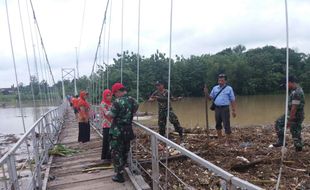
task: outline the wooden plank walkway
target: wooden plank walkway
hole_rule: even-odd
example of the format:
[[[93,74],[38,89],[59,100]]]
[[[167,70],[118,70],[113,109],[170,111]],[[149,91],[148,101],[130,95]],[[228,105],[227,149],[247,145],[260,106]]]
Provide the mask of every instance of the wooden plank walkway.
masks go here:
[[[68,117],[66,118],[65,125],[60,135],[59,143],[63,144],[71,148],[78,149],[79,153],[66,157],[54,157],[50,168],[49,177],[50,179],[47,184],[47,189],[52,190],[97,190],[111,190],[109,189],[118,190],[133,190],[135,189],[127,175],[126,178],[126,182],[121,184],[113,182],[111,178],[114,174],[113,169],[101,170],[94,171],[90,173],[83,173],[82,170],[92,165],[100,163],[102,141],[98,134],[93,130],[91,128],[91,138],[90,142],[84,144],[80,144],[77,142],[78,132],[78,124],[74,116],[73,112],[69,109]]]

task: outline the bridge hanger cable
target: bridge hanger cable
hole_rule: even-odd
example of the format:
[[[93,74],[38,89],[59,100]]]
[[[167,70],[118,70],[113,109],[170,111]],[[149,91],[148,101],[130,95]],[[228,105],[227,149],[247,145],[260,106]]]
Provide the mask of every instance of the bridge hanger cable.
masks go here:
[[[140,35],[141,13],[141,0],[138,0],[138,25],[137,29],[138,33],[137,38],[137,76],[136,93],[136,98],[138,105],[139,103],[139,86],[140,70]],[[135,152],[138,152],[138,143],[135,143]],[[139,121],[139,117],[137,113],[136,117],[137,121]],[[136,162],[135,161],[136,165],[135,167],[138,168],[138,163]]]
[[[9,12],[7,2],[7,0],[5,0],[6,12],[7,17],[7,21],[9,33],[9,37],[11,49],[12,58],[13,66],[14,66],[15,80],[17,86],[18,100],[19,107],[21,114],[22,122],[24,133],[26,132],[25,122],[24,118],[24,114],[22,105],[21,100],[21,95],[19,86],[19,82],[18,77],[16,63],[14,49],[13,43],[11,30],[11,26],[9,16]]]
[[[107,0],[106,6],[105,9],[104,17],[102,23],[99,35],[97,46],[95,54],[95,56],[92,67],[91,74],[91,78],[88,85],[89,87],[91,82],[92,84],[91,83],[92,91],[92,100],[91,98],[92,104],[96,102],[96,95],[94,93],[96,88],[94,79],[95,80],[96,79],[95,74],[95,67],[97,63],[99,50],[100,48],[102,36],[103,31],[105,23],[106,23],[107,16],[107,12],[109,7],[110,0]]]
[[[46,92],[47,92],[46,90],[46,86],[44,84],[46,80],[44,79],[46,79],[44,75],[43,69],[42,58],[40,49],[39,45],[38,36],[36,32],[35,33],[35,34],[37,45],[39,59],[39,63],[41,78],[42,78],[40,84],[41,85],[43,85],[42,88],[45,100],[45,105],[48,106],[48,98]]]
[[[34,108],[36,108],[36,102],[35,98],[33,85],[31,73],[29,59],[28,55],[28,51],[25,37],[24,27],[20,5],[20,0],[18,0],[19,17],[20,18],[21,30],[23,38],[24,49],[25,53],[27,66],[29,78],[31,90],[32,95],[32,99]],[[35,113],[35,120],[37,120],[37,116]]]
[[[102,53],[102,60],[98,63],[102,63],[100,67],[99,74],[99,79],[100,83],[99,88],[99,92],[102,93],[104,88],[104,76],[103,78],[104,72],[104,68],[106,64],[105,62],[106,48],[106,41],[107,25],[105,25],[104,30],[103,40]],[[100,93],[99,95],[99,100],[100,98]]]
[[[110,7],[110,13],[109,20],[108,31],[107,52],[106,68],[106,78],[107,90],[109,87],[109,63],[110,59],[109,61],[110,51],[110,35],[111,27],[112,11],[112,3],[113,1],[111,0]]]
[[[28,1],[26,1],[26,5],[28,20],[29,27],[31,40],[32,44],[33,53],[34,65],[35,69],[36,77],[38,81],[38,85],[40,101],[41,107],[43,104],[43,98],[40,84],[40,80],[39,76],[37,60],[35,44],[33,37],[32,26],[30,16],[29,10]]]
[[[85,14],[86,6],[86,0],[84,0],[83,8],[82,21],[80,31],[80,35],[79,42],[77,50],[77,68],[76,66],[77,72],[77,78],[79,78],[79,69],[78,65],[80,56],[80,50],[82,42],[83,31],[84,27]]]
[[[48,99],[49,105],[50,106],[52,105],[51,94],[50,95],[49,84],[49,76],[47,70],[46,62],[44,60],[43,64],[43,68],[46,79],[46,91]]]
[[[95,56],[93,63],[91,74],[93,73],[95,68],[94,68],[98,58],[98,55],[99,47],[101,43],[101,38],[103,30],[104,25],[106,22],[106,18],[107,12],[109,5],[110,0],[107,0],[106,8],[105,9],[104,18],[102,23],[100,32],[97,46]]]
[[[47,64],[49,72],[51,76],[53,84],[54,85],[56,84],[53,73],[52,72],[52,71],[49,60],[47,54],[43,40],[39,25],[37,20],[34,8],[32,1],[33,0],[30,0],[30,4],[32,9],[33,16],[34,22],[35,20],[35,25],[37,29],[39,35],[42,48],[44,55],[45,60]],[[59,91],[57,87],[57,92],[59,95]]]
[[[123,83],[123,61],[124,57],[123,46],[123,35],[124,19],[124,0],[122,0],[121,7],[121,72],[120,70],[121,74],[121,83]]]
[[[26,133],[26,129],[24,115],[24,111],[22,106],[21,95],[19,86],[19,82],[17,72],[16,62],[15,57],[14,49],[12,37],[10,20],[9,17],[9,13],[7,0],[5,0],[5,3],[7,20],[9,35],[10,44],[12,57],[13,67],[14,65],[14,70],[16,85],[18,96],[18,102],[21,115],[23,130],[24,133]],[[28,161],[30,168],[31,174],[33,177],[33,167],[31,163],[29,146],[28,145],[28,140],[26,139],[25,141],[27,153]]]
[[[280,183],[282,174],[283,166],[283,162],[285,157],[286,147],[285,148],[286,140],[286,136],[288,120],[288,102],[289,90],[288,86],[289,70],[289,32],[288,13],[288,7],[287,0],[283,0],[285,1],[285,15],[286,33],[286,91],[285,114],[284,133],[283,143],[281,151],[281,161],[280,166],[279,173],[276,185],[276,190],[278,190],[280,187]]]
[[[60,96],[59,90],[57,86],[56,87],[56,83],[54,77],[49,60],[47,54],[46,50],[42,36],[38,21],[35,13],[34,7],[32,1],[33,0],[29,0],[30,2],[31,7],[33,15],[34,22],[37,29],[38,34],[39,36],[40,42],[42,49],[43,53],[47,66],[48,71],[52,80],[52,83],[56,90],[57,95]]]
[[[97,64],[97,69],[95,73],[96,73],[96,76],[97,86],[95,94],[96,96],[96,104],[98,104],[100,96],[98,94],[100,90],[101,81],[100,80],[100,68],[101,64],[100,66],[102,59],[102,51],[99,51],[99,58]]]
[[[173,0],[170,0],[170,20],[169,37],[169,58],[168,81],[168,97],[167,101],[168,107],[167,111],[166,132],[166,138],[168,139],[169,132],[169,128],[168,126],[170,118],[170,102],[171,78],[171,65],[172,59],[171,61],[172,51],[172,33],[173,15]],[[168,185],[168,170],[166,166],[165,180],[166,186],[167,189]],[[167,167],[168,165],[168,163],[169,151],[166,151],[166,157],[165,161]]]
[[[139,105],[139,86],[140,64],[140,26],[141,14],[140,16],[141,12],[141,0],[138,0],[138,25],[137,32],[138,30],[137,43],[137,87],[136,96],[137,102]],[[138,120],[138,117],[137,118]]]

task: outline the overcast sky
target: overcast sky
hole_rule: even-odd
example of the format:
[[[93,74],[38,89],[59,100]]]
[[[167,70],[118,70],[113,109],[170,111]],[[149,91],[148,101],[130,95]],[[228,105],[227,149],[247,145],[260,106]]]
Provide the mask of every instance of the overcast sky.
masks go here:
[[[285,47],[285,23],[284,0],[174,0],[173,19],[173,54],[188,56],[193,54],[198,55],[206,53],[215,53],[225,48],[243,44],[249,49],[269,45],[280,47]],[[106,3],[106,0],[33,0],[37,17],[52,69],[56,80],[60,80],[62,67],[69,68],[75,67],[75,47],[79,46],[80,38],[82,30],[80,49],[80,75],[89,75],[91,71]],[[162,52],[168,52],[169,42],[169,30],[170,0],[141,0],[141,54],[147,56],[158,50]],[[290,47],[302,52],[310,53],[310,0],[288,0],[289,10]],[[0,87],[7,87],[15,83],[14,73],[4,1],[0,1]],[[29,78],[19,16],[17,0],[8,0],[9,15],[19,80],[24,83],[28,84]],[[137,44],[138,0],[124,0],[124,50],[137,51]],[[111,34],[110,43],[110,58],[115,57],[117,52],[121,52],[121,0],[112,0]],[[27,9],[26,0],[20,0],[26,40],[32,76],[35,72],[34,61]],[[81,31],[84,2],[85,2],[85,11],[84,26]],[[102,38],[102,46],[108,47]],[[103,48],[100,54],[102,58]],[[33,18],[31,24],[33,28]]]

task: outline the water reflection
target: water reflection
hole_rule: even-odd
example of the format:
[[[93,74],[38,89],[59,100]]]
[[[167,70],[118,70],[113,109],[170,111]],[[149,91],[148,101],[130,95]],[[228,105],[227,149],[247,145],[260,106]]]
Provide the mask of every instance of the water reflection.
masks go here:
[[[260,95],[256,96],[237,96],[237,118],[231,118],[232,125],[242,126],[255,125],[261,125],[270,124],[274,122],[280,115],[284,113],[285,103],[285,95]],[[178,116],[182,126],[189,127],[193,127],[197,126],[204,127],[206,122],[205,115],[205,98],[186,98],[182,100],[177,102],[173,102],[172,105],[175,112]],[[151,112],[157,114],[157,103],[144,102],[140,106],[140,111],[145,112]],[[214,112],[209,110],[209,124],[214,127]],[[306,118],[304,123],[310,123],[309,117],[307,117],[307,113],[310,113],[310,107],[307,103],[305,109],[305,114]],[[147,123],[156,125],[157,121],[157,117],[155,116]],[[306,98],[306,103],[310,101],[309,94]]]

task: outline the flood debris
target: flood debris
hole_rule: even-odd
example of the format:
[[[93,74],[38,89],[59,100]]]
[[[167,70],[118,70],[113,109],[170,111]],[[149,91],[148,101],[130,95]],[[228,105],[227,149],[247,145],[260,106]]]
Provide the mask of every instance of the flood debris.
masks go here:
[[[216,138],[216,130],[210,130],[210,135],[208,136],[203,128],[186,129],[185,137],[183,143],[184,147],[225,170],[238,177],[265,189],[274,189],[277,181],[281,158],[281,148],[269,146],[277,140],[273,127],[271,126],[253,126],[241,128],[233,128],[232,138],[230,146],[224,146],[226,140]],[[310,189],[310,126],[304,126],[302,133],[304,144],[303,152],[296,152],[293,143],[290,133],[287,134],[287,147],[283,164],[283,171],[281,181],[281,189]],[[178,153],[178,157],[183,159],[169,159],[168,166],[172,170],[187,184],[197,189],[218,189],[222,186],[220,178],[213,173],[202,167],[196,164],[191,160],[184,156]],[[142,135],[137,140],[144,143],[145,147],[150,147],[149,143],[146,136]],[[177,134],[171,133],[169,136],[173,142],[179,143]],[[142,154],[143,150],[138,150],[141,152],[137,155],[143,155],[143,161],[151,158],[149,153]],[[159,154],[163,160],[166,154],[166,148],[160,148]],[[151,162],[144,162],[144,167],[151,169]],[[169,157],[173,157],[176,151],[169,151]],[[171,178],[175,182],[178,180]],[[174,187],[179,187],[176,183]]]
[[[50,155],[61,156],[72,156],[73,154],[78,153],[78,150],[72,149],[69,148],[64,145],[60,144],[58,144],[54,146],[54,149],[53,147],[50,151],[49,149],[49,153]]]

